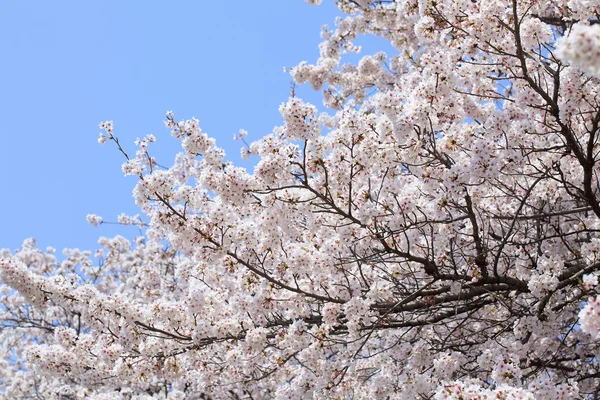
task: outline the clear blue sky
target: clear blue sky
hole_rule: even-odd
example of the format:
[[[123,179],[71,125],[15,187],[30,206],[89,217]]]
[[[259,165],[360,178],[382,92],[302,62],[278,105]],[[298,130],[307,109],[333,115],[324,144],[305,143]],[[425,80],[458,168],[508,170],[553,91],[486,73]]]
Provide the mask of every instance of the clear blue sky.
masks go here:
[[[98,237],[120,233],[133,238],[137,229],[104,225],[98,228],[88,225],[85,217],[90,212],[114,221],[119,213],[138,213],[130,194],[136,178],[124,178],[120,167],[123,159],[114,146],[97,144],[98,122],[112,119],[122,144],[133,152],[135,139],[153,132],[159,140],[153,151],[162,165],[170,165],[179,146],[163,125],[164,112],[174,110],[177,119],[198,118],[202,129],[217,139],[232,161],[239,163],[239,144],[231,138],[242,128],[249,130],[249,140],[256,140],[282,122],[276,108],[288,97],[291,79],[282,69],[304,60],[313,62],[317,59],[320,28],[325,23],[333,25],[337,12],[331,0],[319,7],[308,6],[304,0],[220,1],[87,1],[5,0],[0,2],[0,69],[2,80],[0,95],[0,181],[2,185],[0,204],[0,248],[17,249],[26,237],[35,237],[40,247],[95,249]],[[319,98],[306,87],[301,89],[301,97]]]

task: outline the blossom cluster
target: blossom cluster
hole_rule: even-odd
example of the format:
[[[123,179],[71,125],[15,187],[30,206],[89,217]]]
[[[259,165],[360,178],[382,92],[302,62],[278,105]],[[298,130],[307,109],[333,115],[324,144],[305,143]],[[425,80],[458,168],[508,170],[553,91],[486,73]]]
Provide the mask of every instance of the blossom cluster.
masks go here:
[[[596,77],[600,78],[600,25],[589,25],[582,23],[578,23],[573,25],[568,35],[561,38],[557,41],[557,55],[562,60],[578,67],[590,74]]]

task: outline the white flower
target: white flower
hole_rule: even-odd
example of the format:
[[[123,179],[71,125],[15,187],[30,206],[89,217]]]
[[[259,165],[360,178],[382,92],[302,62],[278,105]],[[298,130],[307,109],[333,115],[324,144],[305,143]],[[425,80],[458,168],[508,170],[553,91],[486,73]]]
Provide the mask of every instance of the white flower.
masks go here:
[[[559,39],[556,43],[556,53],[559,58],[580,68],[584,71],[592,75],[600,78],[600,25],[585,25],[581,23],[573,24],[570,34]]]
[[[88,214],[86,218],[88,223],[95,227],[103,223],[103,218],[97,215],[93,214]]]
[[[583,286],[586,291],[590,291],[591,290],[596,286],[598,285],[598,275],[594,274],[588,274],[583,276],[582,280],[583,282]]]
[[[600,338],[600,296],[596,296],[595,298],[589,298],[586,306],[579,312],[579,316],[581,324],[581,330],[586,333],[590,334],[593,338],[597,339]]]

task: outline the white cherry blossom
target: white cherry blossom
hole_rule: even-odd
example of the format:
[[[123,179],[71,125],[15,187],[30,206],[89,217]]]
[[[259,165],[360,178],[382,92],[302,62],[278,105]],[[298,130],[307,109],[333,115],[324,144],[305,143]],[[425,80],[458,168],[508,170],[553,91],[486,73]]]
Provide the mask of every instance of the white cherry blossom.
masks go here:
[[[600,397],[600,373],[600,211],[598,38],[600,6],[594,1],[464,0],[342,0],[335,2],[343,16],[322,31],[315,63],[301,62],[289,72],[298,85],[306,83],[323,92],[323,104],[312,104],[295,96],[282,100],[280,125],[259,140],[246,144],[246,130],[234,137],[245,145],[242,154],[256,163],[246,168],[228,162],[224,151],[196,119],[180,120],[169,110],[164,125],[183,147],[172,166],[164,168],[152,157],[152,148],[160,145],[160,134],[137,139],[135,157],[120,144],[113,121],[101,122],[99,144],[113,144],[126,158],[122,172],[138,180],[133,196],[143,215],[117,217],[116,224],[140,226],[144,233],[131,242],[121,236],[100,238],[95,252],[67,249],[60,255],[50,248],[43,252],[30,238],[17,251],[0,250],[0,398],[125,399],[572,399]],[[388,42],[388,51],[365,52],[357,41],[364,34]],[[91,213],[87,219],[93,226],[111,222]]]

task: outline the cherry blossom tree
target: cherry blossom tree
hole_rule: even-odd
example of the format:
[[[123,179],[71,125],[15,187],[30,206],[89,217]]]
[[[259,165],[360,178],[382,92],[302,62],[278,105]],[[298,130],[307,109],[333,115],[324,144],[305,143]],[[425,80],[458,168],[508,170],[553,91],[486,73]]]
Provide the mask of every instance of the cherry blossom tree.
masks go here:
[[[324,111],[293,96],[279,107],[284,124],[241,151],[257,161],[252,173],[225,160],[225,152],[201,129],[197,120],[177,121],[170,111],[164,121],[183,148],[170,169],[159,167],[151,154],[153,135],[138,141],[138,152],[130,157],[118,140],[111,121],[102,123],[101,143],[112,142],[127,158],[122,171],[139,179],[133,195],[144,217],[119,217],[119,223],[144,226],[145,235],[131,243],[123,238],[101,238],[97,252],[39,250],[31,239],[19,251],[0,254],[1,308],[0,396],[8,398],[91,399],[571,399],[600,397],[600,188],[599,184],[600,2],[586,0],[338,0],[343,17],[322,31],[319,60],[314,64],[301,63],[290,71],[297,84],[307,83],[323,93]],[[378,36],[392,45],[393,51],[364,54],[357,64],[346,63],[345,53],[362,52],[355,40],[361,35]],[[89,223],[102,224],[102,218],[90,214]]]

